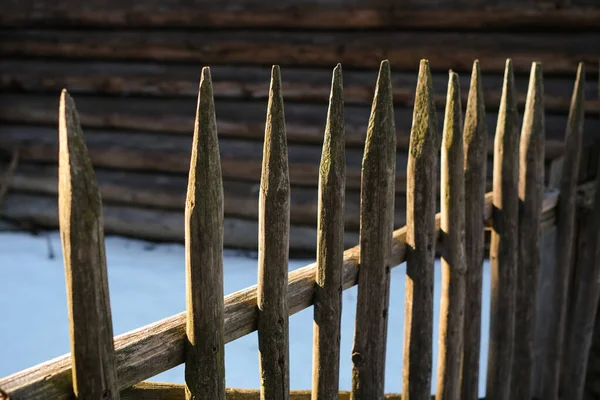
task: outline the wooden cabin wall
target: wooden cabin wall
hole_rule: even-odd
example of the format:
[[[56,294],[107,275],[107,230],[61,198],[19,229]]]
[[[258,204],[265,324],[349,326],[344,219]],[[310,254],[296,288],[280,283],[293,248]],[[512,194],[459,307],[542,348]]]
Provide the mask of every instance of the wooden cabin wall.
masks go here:
[[[0,205],[0,212],[6,220],[28,225],[57,226],[57,116],[59,91],[66,87],[75,98],[105,204],[106,231],[153,240],[183,240],[183,209],[199,78],[202,65],[212,66],[225,192],[225,244],[229,247],[256,248],[258,192],[270,65],[281,64],[290,162],[292,238],[291,250],[314,252],[316,240],[317,178],[332,69],[338,61],[343,65],[346,108],[347,156],[346,245],[356,244],[359,221],[359,196],[362,150],[379,62],[386,57],[392,64],[397,138],[396,227],[404,224],[406,158],[419,60],[428,57],[433,71],[440,135],[449,68],[460,74],[464,108],[473,59],[481,60],[491,149],[506,57],[512,57],[522,115],[531,61],[542,61],[545,76],[547,159],[560,155],[577,63],[584,60],[587,69],[585,138],[591,141],[599,132],[598,64],[600,59],[600,3],[594,0],[552,1],[382,0],[282,0],[275,2],[252,0],[197,1],[177,0],[92,0],[88,1],[4,0],[0,23],[0,154],[6,166],[18,149],[18,165],[12,175],[10,189]]]

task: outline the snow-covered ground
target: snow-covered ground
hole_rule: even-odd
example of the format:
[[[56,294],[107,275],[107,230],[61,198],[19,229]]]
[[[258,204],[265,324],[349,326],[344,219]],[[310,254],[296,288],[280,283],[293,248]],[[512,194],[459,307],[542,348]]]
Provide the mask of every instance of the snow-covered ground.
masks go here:
[[[0,299],[0,315],[3,327],[0,331],[0,378],[70,351],[64,273],[58,232],[53,232],[35,236],[23,233],[0,233],[0,283],[2,287]],[[107,237],[106,241],[110,292],[114,332],[117,335],[185,310],[184,247],[176,244],[154,244],[116,237]],[[387,392],[401,392],[405,266],[402,265],[392,270],[385,386]],[[309,389],[311,385],[313,310],[310,308],[290,317],[290,376],[292,389]],[[259,384],[257,335],[254,333],[226,345],[226,378],[228,387],[257,388]],[[357,291],[355,287],[344,291],[341,344],[341,363],[340,390],[349,390],[351,385],[351,351],[353,338]],[[257,273],[256,260],[237,251],[227,251],[224,262],[226,295],[256,283]],[[484,395],[489,323],[489,267],[486,262],[484,273],[484,298],[480,395]],[[183,382],[183,367],[179,366],[154,377],[153,381]],[[439,303],[441,274],[438,262],[435,274],[435,317],[439,319]],[[289,266],[292,271],[314,260],[292,260]],[[434,388],[437,362],[437,340],[434,340]],[[53,249],[55,258],[49,259],[49,247]],[[435,322],[434,339],[438,333],[438,321]]]

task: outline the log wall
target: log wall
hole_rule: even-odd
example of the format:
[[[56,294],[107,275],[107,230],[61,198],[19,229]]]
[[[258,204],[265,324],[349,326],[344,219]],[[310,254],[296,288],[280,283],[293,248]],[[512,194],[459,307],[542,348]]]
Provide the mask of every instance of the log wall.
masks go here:
[[[92,1],[6,0],[0,19],[0,174],[18,149],[19,159],[8,193],[0,203],[0,214],[12,223],[57,227],[57,115],[60,89],[67,88],[75,99],[105,205],[107,231],[154,240],[183,240],[183,214],[200,67],[211,64],[224,184],[225,246],[253,248],[257,245],[258,193],[271,63],[281,65],[288,145],[291,192],[291,250],[315,253],[319,164],[331,81],[331,69],[340,61],[344,68],[346,167],[346,246],[356,243],[359,224],[360,178],[363,147],[380,60],[390,59],[397,135],[395,228],[404,225],[407,153],[419,59],[428,58],[433,72],[434,97],[442,127],[448,68],[458,72],[463,107],[466,103],[471,65],[475,57],[480,61],[489,135],[494,135],[506,57],[513,60],[519,115],[523,114],[530,62],[541,61],[545,72],[546,161],[560,156],[577,63],[584,60],[587,68],[585,139],[590,140],[599,132],[598,63],[600,59],[600,4],[592,0],[519,2],[515,0],[449,1],[282,0],[275,3],[259,0],[228,0],[217,3],[202,0]],[[490,180],[492,140],[488,141]]]

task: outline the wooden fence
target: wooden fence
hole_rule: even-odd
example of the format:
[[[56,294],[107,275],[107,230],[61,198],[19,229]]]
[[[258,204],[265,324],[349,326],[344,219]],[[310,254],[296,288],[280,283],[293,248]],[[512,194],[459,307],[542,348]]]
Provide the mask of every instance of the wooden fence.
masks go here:
[[[259,196],[258,285],[223,297],[223,186],[210,69],[202,69],[189,176],[185,216],[187,311],[113,338],[103,231],[102,203],[73,99],[63,90],[59,111],[59,215],[67,287],[72,353],[0,379],[0,398],[23,399],[139,399],[345,399],[399,399],[400,395],[383,395],[391,268],[407,261],[402,399],[428,399],[431,393],[433,326],[433,273],[436,248],[442,253],[442,291],[436,399],[478,399],[484,229],[491,230],[491,320],[487,374],[487,399],[581,399],[600,290],[600,172],[587,196],[585,223],[576,224],[577,177],[582,144],[584,68],[580,63],[571,104],[562,171],[552,170],[559,190],[544,191],[544,114],[542,64],[533,62],[521,132],[511,60],[507,60],[494,145],[493,192],[486,194],[487,138],[482,80],[477,60],[474,64],[464,123],[457,73],[449,72],[443,135],[439,136],[429,62],[423,59],[420,66],[412,124],[407,176],[406,227],[393,231],[396,148],[390,63],[382,61],[374,94],[362,166],[359,245],[344,251],[345,135],[341,65],[334,69],[320,166],[317,262],[288,274],[290,227],[290,185],[283,98],[279,66],[273,66],[268,104]],[[314,304],[314,352],[312,392],[289,391],[288,316]],[[224,344],[258,330],[261,385],[259,390],[225,389]],[[351,393],[339,393],[340,325],[343,290],[358,284]],[[142,381],[185,362],[185,385],[147,383]],[[436,214],[438,178],[441,182],[441,212]],[[553,274],[542,274],[549,263],[555,266]]]

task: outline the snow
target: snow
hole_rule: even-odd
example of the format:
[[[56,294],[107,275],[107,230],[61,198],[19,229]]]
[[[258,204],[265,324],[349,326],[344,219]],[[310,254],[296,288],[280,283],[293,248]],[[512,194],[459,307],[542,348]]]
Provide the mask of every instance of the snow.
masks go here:
[[[0,331],[0,378],[69,352],[69,335],[66,302],[65,282],[59,233],[51,232],[35,236],[24,233],[0,233],[0,282],[3,294],[0,298],[0,311],[3,327]],[[183,311],[185,304],[184,247],[178,244],[155,244],[117,237],[106,237],[109,283],[114,333],[117,335]],[[392,270],[386,367],[386,392],[400,392],[402,377],[404,290],[405,264]],[[290,384],[292,389],[307,389],[311,388],[313,311],[312,307],[290,317]],[[228,387],[247,388],[259,388],[257,333],[255,332],[226,345],[226,378]],[[344,291],[341,341],[340,390],[349,390],[351,386],[351,352],[354,330],[357,291],[355,287]],[[257,276],[256,259],[237,251],[227,250],[224,259],[225,295],[255,284]],[[489,325],[489,266],[486,262],[484,269],[482,342],[481,351],[480,395],[484,397]],[[437,260],[435,274],[434,368],[432,387],[435,388],[441,271]],[[183,382],[183,365],[151,378],[152,381]],[[290,271],[304,266],[314,260],[292,260],[289,264]],[[49,248],[53,249],[55,258],[49,259]]]

